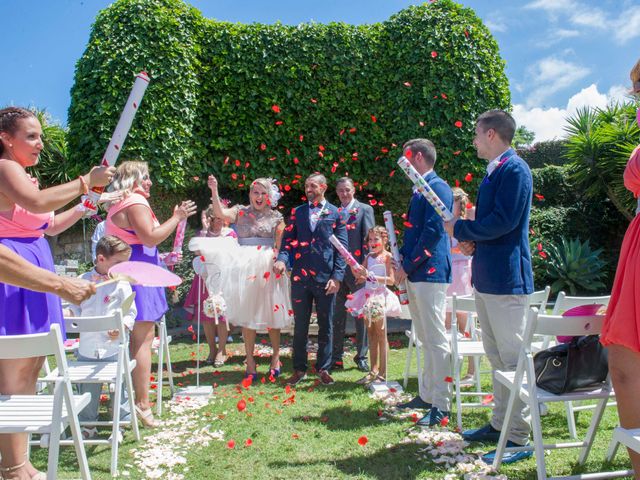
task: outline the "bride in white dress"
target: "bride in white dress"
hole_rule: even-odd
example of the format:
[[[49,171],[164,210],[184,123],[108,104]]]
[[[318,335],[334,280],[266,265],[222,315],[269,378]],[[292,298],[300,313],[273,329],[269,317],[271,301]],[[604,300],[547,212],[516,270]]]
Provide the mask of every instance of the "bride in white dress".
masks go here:
[[[279,350],[280,344],[280,329],[289,327],[293,320],[290,296],[290,285],[287,275],[276,276],[271,270],[280,245],[285,226],[282,214],[275,209],[280,193],[277,187],[271,179],[260,178],[253,181],[250,190],[250,205],[224,208],[219,198],[217,179],[211,175],[207,181],[212,194],[212,206],[216,215],[235,225],[239,246],[237,251],[222,251],[204,246],[200,249],[207,262],[224,264],[222,276],[218,282],[227,306],[226,316],[231,323],[242,327],[243,336],[246,353],[246,376],[257,380],[257,370],[255,360],[253,355],[257,330],[268,330],[273,352],[268,375],[276,377],[280,374]]]

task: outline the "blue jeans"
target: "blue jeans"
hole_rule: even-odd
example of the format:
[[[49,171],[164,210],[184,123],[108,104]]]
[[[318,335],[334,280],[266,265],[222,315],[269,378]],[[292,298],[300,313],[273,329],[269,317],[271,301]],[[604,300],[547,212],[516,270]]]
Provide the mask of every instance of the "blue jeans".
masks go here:
[[[76,384],[79,394],[91,393],[91,399],[88,405],[77,415],[80,422],[94,422],[98,420],[98,411],[100,402],[100,398],[102,390],[102,384],[94,383],[90,384]],[[120,417],[120,421],[130,421],[130,407],[125,383],[123,381],[121,398]],[[110,362],[117,361],[117,355],[98,359],[86,357],[78,354],[77,361],[96,362]],[[110,394],[112,409],[113,407],[113,398]]]
[[[330,369],[332,353],[333,317],[336,294],[327,295],[325,291],[326,284],[311,280],[305,282],[293,282],[291,288],[292,306],[294,314],[293,368],[298,371],[306,371],[308,367],[307,362],[307,347],[309,326],[313,303],[315,301],[318,320],[318,346],[317,361],[315,367],[317,371]]]

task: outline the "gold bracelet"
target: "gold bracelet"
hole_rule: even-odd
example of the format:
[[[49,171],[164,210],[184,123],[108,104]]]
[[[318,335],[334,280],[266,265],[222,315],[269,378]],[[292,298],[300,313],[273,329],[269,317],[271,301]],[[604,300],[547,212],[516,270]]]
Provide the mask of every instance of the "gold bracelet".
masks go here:
[[[87,184],[82,175],[77,178],[80,180],[80,181],[82,189],[82,193],[85,195],[88,194],[89,190],[89,188]]]

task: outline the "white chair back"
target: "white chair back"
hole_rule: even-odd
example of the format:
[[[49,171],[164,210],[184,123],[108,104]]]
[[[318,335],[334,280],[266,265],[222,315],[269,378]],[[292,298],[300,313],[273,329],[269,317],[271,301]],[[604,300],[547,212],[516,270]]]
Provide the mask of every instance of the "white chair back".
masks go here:
[[[550,294],[551,289],[550,286],[546,286],[544,290],[536,291],[529,295],[529,306],[538,308],[539,312],[546,313],[546,308]]]
[[[556,300],[553,310],[553,315],[559,315],[572,308],[584,305],[603,304],[605,307],[609,305],[610,296],[599,296],[583,297],[567,296],[564,292],[560,292]]]

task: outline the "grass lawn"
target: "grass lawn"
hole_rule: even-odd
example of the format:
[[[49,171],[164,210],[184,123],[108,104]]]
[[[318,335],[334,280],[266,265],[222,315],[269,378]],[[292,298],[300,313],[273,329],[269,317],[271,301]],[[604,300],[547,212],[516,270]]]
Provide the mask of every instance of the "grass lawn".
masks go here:
[[[215,395],[207,405],[197,409],[185,409],[179,405],[163,414],[168,429],[158,432],[141,429],[143,440],[136,444],[128,431],[120,450],[119,467],[122,478],[150,478],[138,465],[145,454],[151,462],[160,460],[175,463],[170,467],[160,466],[155,478],[216,479],[401,479],[444,478],[448,471],[420,452],[424,445],[406,441],[408,432],[415,429],[411,419],[381,414],[385,407],[381,401],[373,399],[366,390],[354,383],[362,374],[353,367],[349,354],[345,355],[347,370],[335,372],[336,385],[326,387],[315,385],[315,376],[311,375],[294,390],[287,393],[283,381],[258,383],[245,390],[240,384],[243,374],[242,356],[237,354],[215,372],[213,367],[204,367],[201,383],[216,384]],[[613,427],[617,424],[616,408],[607,408],[595,444],[584,470],[576,468],[578,449],[556,450],[546,456],[550,473],[554,475],[576,474],[585,471],[612,470],[630,468],[626,452],[620,449],[614,463],[606,466],[603,461]],[[195,345],[188,338],[175,341],[171,347],[177,382],[187,385],[195,382],[193,354]],[[563,404],[553,404],[543,422],[547,442],[566,439],[567,427]],[[110,450],[105,446],[89,446],[87,452],[93,478],[110,479],[109,466]],[[536,476],[535,458],[503,468],[500,473],[511,479],[530,479]],[[60,457],[59,478],[77,478],[77,467],[73,447],[62,447]],[[390,379],[401,380],[406,354],[406,343],[391,349],[389,362]],[[463,418],[465,429],[483,425],[489,418],[489,408],[466,409]],[[33,448],[32,460],[37,468],[46,469],[46,450]],[[580,412],[577,422],[579,433],[584,434],[591,416],[591,412]],[[283,377],[291,372],[291,358],[284,357]],[[262,358],[258,372],[266,372],[269,358]],[[409,383],[408,392],[414,394],[418,387],[414,377]],[[481,445],[470,445],[466,452],[488,450]],[[239,351],[241,347],[236,341],[228,346],[230,351]],[[241,412],[237,406],[242,399],[247,407]],[[368,441],[363,447],[357,442],[364,435]]]

